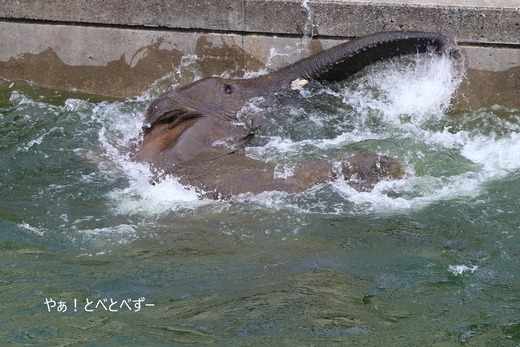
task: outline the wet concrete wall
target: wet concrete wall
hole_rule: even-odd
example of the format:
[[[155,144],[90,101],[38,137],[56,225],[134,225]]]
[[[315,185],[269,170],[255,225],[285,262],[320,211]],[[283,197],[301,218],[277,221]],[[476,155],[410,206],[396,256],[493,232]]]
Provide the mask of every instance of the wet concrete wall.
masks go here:
[[[28,80],[47,87],[76,90],[108,96],[129,97],[141,94],[155,81],[173,71],[191,54],[197,54],[200,75],[228,73],[232,76],[241,76],[244,72],[264,68],[266,64],[274,68],[353,37],[379,31],[398,30],[419,30],[441,32],[455,38],[463,48],[466,59],[468,78],[461,89],[464,95],[458,102],[463,107],[489,106],[496,103],[511,107],[519,107],[520,81],[520,0],[400,0],[363,1],[359,0],[189,0],[145,0],[137,2],[118,0],[0,0],[0,77],[10,80]],[[282,54],[272,59],[273,49]]]

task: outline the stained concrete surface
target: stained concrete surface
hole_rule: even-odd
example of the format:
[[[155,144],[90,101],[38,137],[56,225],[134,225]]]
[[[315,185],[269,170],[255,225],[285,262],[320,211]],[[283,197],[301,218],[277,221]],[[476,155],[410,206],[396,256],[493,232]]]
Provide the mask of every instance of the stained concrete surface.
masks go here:
[[[425,0],[381,0],[375,1],[347,0],[235,0],[189,1],[147,0],[129,3],[121,0],[0,0],[0,77],[10,80],[27,80],[51,88],[68,89],[109,96],[124,97],[136,96],[148,89],[153,82],[168,74],[182,84],[182,77],[174,74],[184,56],[197,55],[200,76],[226,73],[233,77],[240,77],[247,71],[256,71],[265,67],[276,68],[353,37],[379,31],[394,30],[419,30],[441,32],[455,38],[461,45],[466,58],[467,78],[455,103],[459,108],[477,108],[497,103],[509,107],[520,107],[520,80],[518,68],[520,64],[520,0]]]
[[[133,26],[196,30],[253,33],[271,35],[299,35],[312,28],[315,35],[351,37],[379,31],[400,29],[405,30],[419,29],[427,31],[440,31],[465,42],[506,43],[520,44],[520,0],[454,0],[406,0],[402,1],[392,0],[347,0],[153,0],[129,1],[118,0],[0,0],[0,18],[98,25]]]

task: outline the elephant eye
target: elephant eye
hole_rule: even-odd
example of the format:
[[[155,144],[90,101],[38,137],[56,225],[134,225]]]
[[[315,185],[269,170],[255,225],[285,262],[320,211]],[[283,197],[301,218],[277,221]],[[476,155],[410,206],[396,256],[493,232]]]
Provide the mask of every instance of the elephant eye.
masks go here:
[[[224,84],[223,90],[225,94],[229,94],[228,95],[233,93],[234,89],[232,85],[228,84]]]

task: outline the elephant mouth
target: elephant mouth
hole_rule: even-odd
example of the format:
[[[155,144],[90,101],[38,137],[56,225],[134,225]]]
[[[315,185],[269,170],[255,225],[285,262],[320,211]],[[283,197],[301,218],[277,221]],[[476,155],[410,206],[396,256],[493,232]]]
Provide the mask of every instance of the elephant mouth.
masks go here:
[[[185,122],[202,116],[202,113],[191,110],[184,108],[177,108],[168,110],[158,115],[153,115],[149,118],[152,118],[152,121],[143,125],[142,129],[143,129],[145,135],[151,131],[153,127],[159,124],[168,124],[170,129],[175,127]]]

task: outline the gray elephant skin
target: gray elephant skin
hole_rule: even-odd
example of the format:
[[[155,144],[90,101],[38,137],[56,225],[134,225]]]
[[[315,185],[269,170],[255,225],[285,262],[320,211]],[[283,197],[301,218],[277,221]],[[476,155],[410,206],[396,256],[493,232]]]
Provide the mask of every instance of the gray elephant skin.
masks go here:
[[[268,99],[288,92],[294,80],[333,82],[344,80],[367,66],[383,59],[405,55],[429,52],[449,55],[456,58],[460,56],[457,45],[451,38],[435,33],[398,31],[377,33],[351,40],[264,75],[247,79],[228,79],[217,77],[205,78],[163,94],[151,103],[145,113],[142,140],[134,154],[134,160],[148,163],[159,176],[169,174],[176,176],[180,182],[198,188],[203,196],[222,199],[243,193],[257,193],[274,190],[292,193],[302,192],[315,185],[340,178],[345,179],[357,191],[369,191],[381,180],[402,178],[405,174],[397,159],[389,156],[363,152],[339,160],[340,164],[324,160],[302,163],[296,167],[292,176],[285,178],[276,178],[273,165],[246,157],[240,150],[251,139],[258,127],[242,114],[237,118],[240,110],[253,98],[263,97]]]

